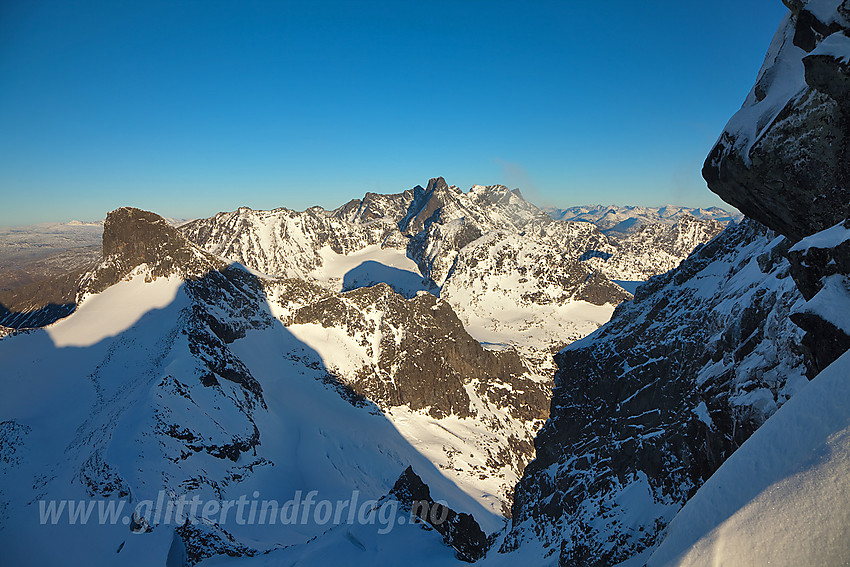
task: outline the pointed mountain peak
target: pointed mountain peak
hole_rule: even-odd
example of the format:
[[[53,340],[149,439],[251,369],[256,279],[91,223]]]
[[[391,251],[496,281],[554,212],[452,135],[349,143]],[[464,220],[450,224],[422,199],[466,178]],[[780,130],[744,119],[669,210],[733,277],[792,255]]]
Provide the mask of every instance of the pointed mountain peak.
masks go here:
[[[436,190],[443,189],[448,189],[448,185],[443,177],[436,177],[430,179],[427,186],[426,191],[429,192]]]

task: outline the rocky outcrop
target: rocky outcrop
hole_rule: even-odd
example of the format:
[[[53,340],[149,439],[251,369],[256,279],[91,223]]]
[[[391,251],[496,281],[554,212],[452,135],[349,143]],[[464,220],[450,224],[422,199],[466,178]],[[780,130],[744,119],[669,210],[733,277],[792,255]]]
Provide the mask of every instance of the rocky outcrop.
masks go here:
[[[189,279],[198,278],[224,267],[225,263],[193,245],[162,217],[153,213],[130,207],[123,207],[109,213],[104,223],[101,262],[59,275],[51,276],[31,284],[0,292],[0,325],[18,329],[43,327],[71,314],[84,295],[98,293],[115,284],[141,265],[147,266],[149,279],[176,274]]]
[[[473,415],[465,385],[475,380],[487,383],[496,380],[508,382],[519,379],[528,371],[514,351],[496,352],[488,351],[466,333],[450,305],[429,294],[422,294],[408,301],[385,284],[338,294],[313,286],[304,296],[305,286],[294,281],[268,284],[279,305],[288,313],[280,319],[284,325],[303,324],[317,324],[324,328],[342,329],[349,337],[362,337],[360,343],[370,356],[363,362],[372,361],[344,378],[356,392],[385,408],[406,405],[415,410],[426,409],[436,418],[454,414],[463,418]],[[534,418],[541,418],[542,407],[532,411]]]
[[[484,556],[488,547],[488,538],[472,515],[464,513],[458,513],[443,504],[437,503],[432,499],[428,485],[408,466],[402,473],[390,492],[390,496],[398,500],[403,510],[410,512],[412,516],[429,525],[442,535],[445,543],[455,549],[458,559],[473,563]]]
[[[103,261],[83,283],[85,293],[97,293],[115,284],[137,267],[145,264],[150,278],[162,277],[176,274],[188,279],[196,279],[226,266],[222,260],[200,249],[189,241],[163,218],[154,213],[130,207],[122,207],[108,214],[104,224],[103,241]]]
[[[791,314],[791,319],[806,332],[803,343],[809,358],[809,376],[814,377],[850,348],[850,325],[847,317],[850,312],[850,220],[846,220],[826,230],[820,232],[797,243],[789,252],[793,276],[806,302]]]
[[[842,232],[841,226],[850,216],[850,150],[848,139],[850,120],[850,3],[837,0],[810,0],[790,3],[791,11],[776,34],[756,84],[741,110],[732,118],[706,162],[703,172],[712,190],[750,216],[762,221],[795,241],[813,234],[791,250],[792,274],[808,304],[791,316],[807,333],[803,343],[809,358],[809,376],[813,377],[850,347],[848,335],[821,304],[829,297],[830,301],[841,301],[850,269],[847,260],[847,244],[824,235]]]
[[[848,159],[850,123],[850,69],[844,56],[850,51],[849,24],[850,4],[837,0],[812,0],[794,3],[795,9],[786,17],[773,40],[756,83],[739,112],[732,118],[705,162],[703,174],[712,190],[749,217],[756,219],[794,240],[828,228],[850,216],[850,163]]]
[[[451,472],[506,479],[499,483],[499,497],[509,503],[513,483],[534,455],[531,439],[548,415],[550,382],[532,372],[514,350],[490,351],[468,334],[449,303],[426,292],[407,300],[385,284],[339,293],[299,280],[264,281],[274,316],[296,336],[328,335],[330,339],[312,344],[323,361],[304,358],[303,364],[315,366],[322,362],[328,373],[328,383],[334,385],[343,397],[356,405],[368,400],[386,413],[414,411],[427,414],[430,420],[459,419],[481,433],[475,442],[486,457],[482,465],[456,457],[457,449],[444,445],[445,461],[436,465]]]

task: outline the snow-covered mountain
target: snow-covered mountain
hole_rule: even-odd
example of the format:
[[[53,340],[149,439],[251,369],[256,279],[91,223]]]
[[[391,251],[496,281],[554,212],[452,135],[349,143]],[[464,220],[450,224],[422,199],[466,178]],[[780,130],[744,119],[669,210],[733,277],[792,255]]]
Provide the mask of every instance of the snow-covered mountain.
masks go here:
[[[548,416],[553,351],[597,329],[630,294],[595,267],[617,254],[617,246],[592,223],[557,221],[504,186],[475,186],[466,193],[438,178],[395,195],[367,194],[336,209],[254,211],[246,208],[181,225],[137,209],[123,208],[111,213],[102,227],[102,248],[82,258],[73,270],[0,292],[0,364],[9,371],[2,434],[11,451],[2,473],[12,486],[46,469],[32,490],[3,493],[2,517],[34,516],[38,501],[93,498],[146,502],[160,492],[221,499],[247,487],[278,496],[312,489],[335,496],[354,489],[382,501],[419,474],[430,490],[460,512],[458,528],[440,532],[446,542],[472,557],[484,552],[478,524],[490,535],[499,530],[510,511],[514,488],[535,451],[531,440]],[[177,553],[190,564],[219,555],[271,554],[277,562],[314,554],[319,525],[309,524],[284,537],[210,523],[188,528],[132,518],[131,527],[152,541],[139,556],[121,532],[85,528],[81,542],[112,541],[140,563]],[[36,532],[28,523],[0,531],[19,558]],[[38,401],[28,387],[37,360],[40,384],[66,384]],[[327,536],[322,546],[351,545],[349,536]],[[67,542],[78,527],[59,526],[53,537]],[[406,545],[432,545],[415,531]],[[710,228],[691,235],[694,242],[710,239]],[[270,483],[281,467],[286,471],[278,486]],[[48,560],[62,545],[36,556]],[[376,534],[354,536],[362,545]],[[37,440],[53,439],[44,449]]]
[[[642,226],[653,224],[675,225],[683,216],[689,216],[702,220],[714,220],[724,225],[741,220],[742,215],[738,213],[731,213],[719,207],[696,208],[668,205],[657,207],[603,205],[577,206],[565,208],[545,208],[545,212],[557,220],[590,222],[598,226],[604,234],[625,234]]]
[[[385,282],[408,298],[424,290],[448,300],[474,337],[496,349],[506,345],[522,348],[529,357],[551,367],[548,351],[589,333],[608,319],[615,305],[627,298],[635,283],[675,267],[693,248],[713,238],[722,228],[715,221],[684,217],[676,224],[647,224],[622,242],[604,235],[592,222],[558,221],[504,186],[473,186],[467,193],[435,177],[425,186],[390,195],[368,194],[331,211],[315,207],[301,213],[285,209],[264,212],[244,209],[189,223],[181,229],[188,238],[210,252],[237,261],[262,274],[305,279],[337,291]]]
[[[204,523],[177,530],[166,522],[137,523],[112,525],[39,524],[39,501],[96,498],[136,502],[156,499],[160,491],[208,500],[257,492],[284,502],[298,491],[318,490],[325,498],[337,499],[357,489],[365,498],[385,498],[405,468],[411,465],[438,498],[469,514],[489,533],[499,529],[515,483],[532,454],[531,437],[548,414],[548,381],[530,373],[514,351],[489,352],[467,334],[448,304],[427,293],[408,300],[382,285],[340,293],[300,280],[262,278],[196,247],[157,215],[125,207],[110,214],[104,227],[102,263],[74,278],[74,313],[41,328],[16,333],[0,341],[4,393],[2,407],[3,487],[0,526],[5,557],[19,563],[54,563],[69,554],[70,546],[84,546],[89,552],[61,560],[65,564],[108,563],[113,557],[130,564],[163,563],[177,545],[193,563],[214,555],[252,555],[304,544],[327,528],[321,523],[308,523],[282,533],[270,526],[253,529]],[[51,537],[52,546],[36,545],[42,537]]]
[[[591,335],[566,347],[556,358],[559,367],[552,401],[552,416],[536,439],[537,458],[527,469],[517,489],[512,528],[501,550],[510,551],[530,543],[543,545],[564,564],[615,564],[653,547],[661,531],[692,494],[737,447],[806,382],[804,357],[799,344],[803,333],[788,317],[802,297],[792,281],[783,238],[750,220],[732,226],[685,261],[679,268],[639,286],[633,301],[620,304],[609,323]]]

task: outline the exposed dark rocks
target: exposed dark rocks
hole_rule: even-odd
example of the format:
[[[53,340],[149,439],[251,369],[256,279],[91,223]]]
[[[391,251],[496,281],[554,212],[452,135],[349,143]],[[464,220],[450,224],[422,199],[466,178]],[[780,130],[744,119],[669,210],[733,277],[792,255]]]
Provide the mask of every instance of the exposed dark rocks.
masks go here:
[[[791,251],[788,255],[791,265],[791,273],[801,293],[806,300],[810,300],[823,288],[823,280],[829,276],[838,274],[845,275],[850,274],[850,239],[835,246],[826,247],[808,246],[801,250],[797,249]],[[850,218],[842,223],[843,227],[850,230]]]
[[[472,515],[464,513],[458,513],[443,504],[437,503],[432,499],[428,485],[408,466],[398,479],[390,492],[390,496],[398,500],[401,508],[431,526],[442,535],[445,543],[455,549],[458,559],[469,562],[474,562],[485,556],[489,545],[487,537]]]
[[[100,292],[121,280],[142,263],[149,266],[148,277],[153,278],[178,273],[187,278],[200,278],[211,270],[223,268],[225,264],[211,255],[195,247],[161,217],[153,213],[125,206],[109,213],[104,224],[102,254],[103,260],[100,264],[83,267],[61,275],[51,276],[31,284],[0,292],[0,325],[16,329],[43,327],[71,314],[82,294]]]
[[[791,265],[791,273],[804,298],[808,301],[812,301],[818,293],[822,291],[828,278],[837,278],[847,286],[850,277],[850,239],[834,245],[817,245],[792,248],[788,255]],[[822,313],[811,312],[803,309],[791,315],[792,320],[806,332],[803,343],[809,357],[809,376],[813,377],[844,353],[850,346],[850,336],[836,325],[834,321],[827,320]],[[837,226],[850,230],[850,220],[846,220]],[[835,305],[830,308],[837,311],[846,306]]]
[[[694,492],[751,433],[792,394],[806,367],[797,329],[787,316],[800,297],[789,274],[789,262],[773,250],[786,244],[754,221],[746,221],[699,249],[676,270],[650,280],[637,291],[634,301],[620,304],[610,322],[591,336],[568,347],[556,357],[558,365],[549,420],[535,439],[536,459],[529,464],[516,490],[510,531],[501,551],[511,551],[530,538],[541,539],[565,565],[613,565],[657,543],[665,525]],[[635,493],[645,495],[635,504]]]
[[[549,420],[535,440],[537,457],[527,468],[516,490],[511,530],[501,549],[509,552],[530,538],[540,540],[561,565],[611,565],[632,558],[658,544],[665,526],[702,483],[798,388],[850,347],[850,338],[842,331],[848,310],[850,247],[841,228],[832,242],[823,233],[850,218],[850,164],[847,135],[850,130],[849,2],[842,2],[834,14],[807,9],[807,1],[785,0],[792,12],[778,31],[756,83],[741,112],[733,117],[705,162],[703,174],[712,190],[745,214],[788,238],[784,241],[749,219],[696,250],[678,269],[649,280],[636,291],[634,301],[620,304],[607,326],[560,352]],[[796,242],[818,232],[812,241]]]
[[[224,268],[224,262],[191,244],[180,232],[157,214],[129,207],[123,207],[109,213],[104,224],[103,243],[103,262],[85,283],[86,292],[97,293],[115,284],[140,265],[148,265],[148,277],[153,278],[178,274],[187,279],[199,278],[214,270]]]
[[[287,324],[317,323],[325,327],[343,328],[352,336],[364,336],[364,346],[371,347],[366,335],[381,332],[380,353],[375,353],[376,365],[365,367],[348,385],[353,391],[385,408],[407,404],[413,410],[426,409],[436,418],[454,414],[463,418],[473,415],[465,385],[477,380],[481,382],[523,380],[522,376],[527,370],[515,351],[495,352],[487,351],[466,332],[450,305],[429,294],[422,294],[412,299],[406,299],[384,284],[337,294],[304,282],[287,280],[266,284],[286,289],[280,296],[282,304],[294,303],[291,315],[281,322]],[[522,415],[539,415],[545,412],[542,394],[534,396],[541,389],[530,382],[526,401],[515,408]],[[382,314],[378,321],[366,315],[376,311]]]
[[[231,557],[251,557],[258,554],[258,551],[239,542],[228,532],[218,524],[192,523],[188,521],[175,529],[174,542],[169,552],[169,558],[180,559],[185,562],[174,564],[191,567],[211,557],[218,555],[225,555]]]
[[[414,190],[411,189],[397,194],[386,195],[369,192],[362,199],[354,199],[333,212],[334,217],[353,223],[366,223],[383,219],[400,219],[405,215],[414,197]]]

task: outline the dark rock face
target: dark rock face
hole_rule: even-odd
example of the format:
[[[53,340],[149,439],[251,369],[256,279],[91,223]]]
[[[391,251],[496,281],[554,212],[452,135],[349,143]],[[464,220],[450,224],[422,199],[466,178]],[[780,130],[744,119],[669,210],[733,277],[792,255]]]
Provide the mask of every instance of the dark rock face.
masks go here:
[[[791,319],[806,332],[803,340],[809,359],[809,376],[813,377],[844,353],[850,346],[850,336],[845,328],[838,328],[847,316],[840,311],[849,306],[839,303],[850,295],[850,240],[824,238],[830,232],[840,233],[850,229],[850,220],[846,220],[832,228],[817,234],[813,238],[821,237],[821,241],[809,244],[807,238],[789,251],[792,275],[807,304],[791,315]],[[828,302],[820,302],[818,296],[822,293],[828,296]],[[823,308],[832,312],[825,313]]]
[[[102,262],[0,293],[0,325],[15,329],[22,329],[43,327],[71,314],[84,293],[98,293],[115,284],[140,265],[145,264],[149,267],[148,277],[155,278],[176,273],[188,278],[198,278],[225,266],[222,261],[190,244],[181,234],[157,214],[125,206],[109,213],[104,224]]]
[[[850,66],[841,59],[849,44],[848,3],[844,1],[832,18],[822,21],[802,4],[786,20],[777,33],[755,86],[738,114],[731,119],[720,139],[707,158],[703,172],[710,189],[748,216],[758,220],[794,240],[825,229],[850,216],[850,165],[847,133],[850,129]]]
[[[528,538],[542,541],[562,565],[612,565],[656,546],[665,526],[702,483],[792,394],[850,346],[847,323],[850,306],[850,234],[845,220],[850,216],[849,102],[850,3],[836,1],[832,14],[822,2],[810,11],[808,2],[788,0],[791,12],[774,38],[758,80],[740,112],[732,118],[705,163],[703,174],[713,191],[751,217],[695,251],[680,267],[639,287],[633,302],[621,304],[607,326],[560,352],[550,419],[535,440],[537,458],[528,466],[516,492],[512,528],[501,551],[513,550]],[[757,220],[788,238],[777,238]]]
[[[413,470],[409,465],[396,482],[389,495],[398,500],[402,508],[429,525],[442,535],[445,543],[455,549],[459,559],[469,562],[475,562],[486,554],[488,543],[487,537],[472,515],[464,513],[458,513],[444,505],[437,503],[432,499],[429,488]]]
[[[211,557],[218,556],[241,557],[252,557],[258,554],[258,550],[250,548],[236,540],[232,535],[216,524],[191,523],[187,521],[185,524],[176,528],[173,542],[168,554],[168,565],[183,565],[191,567]]]
[[[443,446],[446,458],[436,465],[452,474],[468,469],[471,475],[491,475],[500,480],[498,496],[502,501],[504,513],[509,513],[514,483],[534,454],[532,438],[548,415],[551,382],[529,373],[523,361],[514,350],[487,351],[466,332],[450,305],[426,293],[407,300],[385,284],[338,293],[302,280],[265,281],[266,292],[281,323],[291,329],[296,325],[316,325],[310,333],[321,332],[321,327],[348,337],[350,341],[328,353],[320,352],[328,384],[353,405],[387,413],[421,411],[436,420],[450,416],[468,420],[482,435],[476,442],[482,451],[483,463],[468,462],[451,447]],[[346,360],[336,353],[342,350],[361,353],[356,358],[335,367],[334,359]],[[289,356],[317,369],[322,362],[317,358],[301,358],[294,352]]]
[[[212,270],[223,268],[225,264],[214,256],[201,250],[192,244],[176,229],[155,213],[129,207],[123,207],[109,213],[104,224],[103,243],[103,261],[84,284],[86,292],[97,293],[113,285],[138,266],[144,264],[148,266],[149,277],[153,278],[177,274],[189,279],[202,277]]]
[[[740,112],[732,119],[707,160],[703,172],[710,188],[747,215],[762,221],[795,241],[812,234],[823,232],[850,217],[850,146],[847,141],[850,130],[850,66],[845,59],[850,50],[850,3],[835,1],[833,12],[823,5],[810,9],[807,2],[790,2],[791,13],[778,31],[755,86]],[[810,302],[830,276],[850,274],[847,257],[847,242],[834,247],[814,246],[791,252],[792,274],[806,300]],[[813,377],[850,347],[850,338],[832,321],[811,309],[792,313],[792,319],[807,332],[803,341],[809,360],[809,376]]]
[[[817,245],[796,247],[788,253],[788,257],[791,263],[791,273],[801,293],[806,300],[811,300],[823,287],[823,279],[836,274],[850,274],[850,241],[844,241],[834,246],[823,247]],[[846,229],[850,230],[850,218],[839,225]]]
[[[800,332],[787,316],[800,296],[790,276],[790,263],[784,258],[785,242],[754,221],[745,221],[696,251],[678,269],[652,279],[638,289],[634,301],[620,304],[608,325],[559,353],[550,418],[535,440],[537,458],[529,464],[516,491],[511,530],[501,551],[511,551],[530,538],[542,540],[564,565],[613,565],[657,543],[663,529],[690,496],[748,436],[806,381],[803,349],[799,346]]]
[[[362,199],[354,199],[333,212],[333,217],[352,223],[361,224],[383,219],[402,219],[414,198],[414,190],[411,189],[397,194],[386,195],[369,192]]]
[[[37,282],[0,293],[0,325],[16,329],[35,328],[45,326],[71,314],[82,294],[99,292],[114,284],[141,264],[149,264],[151,277],[165,276],[177,272],[202,276],[211,266],[220,267],[224,264],[210,255],[195,248],[162,218],[155,214],[137,209],[126,207],[110,212],[104,224],[102,255],[104,260],[99,264],[85,267],[60,275],[49,277]]]
[[[426,409],[436,418],[454,414],[463,418],[473,415],[465,385],[477,380],[484,384],[495,381],[525,385],[517,390],[526,394],[512,410],[521,418],[538,419],[545,416],[545,390],[522,376],[527,370],[515,351],[495,352],[487,351],[466,332],[449,304],[429,294],[422,294],[411,300],[405,299],[385,284],[338,294],[306,282],[286,281],[266,284],[281,290],[278,294],[280,305],[297,305],[282,322],[286,325],[316,323],[328,328],[342,328],[351,336],[364,336],[364,346],[371,350],[370,334],[382,336],[375,366],[365,366],[349,384],[356,393],[384,407],[407,405],[413,410]],[[382,314],[378,321],[374,316],[375,312]]]

